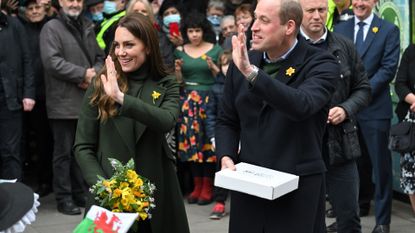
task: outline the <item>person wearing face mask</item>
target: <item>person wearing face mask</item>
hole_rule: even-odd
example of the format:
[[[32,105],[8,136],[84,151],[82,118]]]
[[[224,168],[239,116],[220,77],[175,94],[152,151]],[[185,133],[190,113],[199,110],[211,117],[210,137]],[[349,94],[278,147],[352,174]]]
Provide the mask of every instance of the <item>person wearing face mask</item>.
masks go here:
[[[110,46],[114,38],[114,36],[116,25],[120,18],[122,18],[126,13],[127,0],[105,0],[103,8],[104,20],[101,22],[99,31],[96,37],[98,44],[105,52],[105,55],[109,53]]]
[[[74,215],[81,214],[80,208],[86,205],[84,183],[79,167],[74,158],[72,148],[74,141],[77,122],[83,96],[92,79],[101,68],[103,64],[104,55],[96,41],[92,22],[82,15],[83,0],[60,0],[61,9],[59,15],[45,24],[40,33],[40,48],[41,58],[45,73],[46,108],[53,137],[54,146],[53,155],[53,185],[58,211],[67,215]]]
[[[220,24],[224,14],[225,9],[225,5],[222,1],[214,0],[209,0],[208,5],[206,13],[208,21],[210,22],[212,26],[216,36],[216,42],[219,43],[220,36],[221,30]]]
[[[94,25],[95,31],[95,33],[98,33],[100,28],[100,25],[104,19],[104,15],[103,11],[104,7],[104,0],[86,0],[86,11],[85,13],[88,18],[91,19],[95,26]]]
[[[180,31],[172,30],[172,26],[177,25],[181,26],[180,25],[181,21],[181,14],[180,12],[181,6],[173,0],[164,0],[161,6],[160,5],[159,15],[161,19],[163,32],[164,32],[169,40],[175,47],[180,46],[183,44],[183,39]]]

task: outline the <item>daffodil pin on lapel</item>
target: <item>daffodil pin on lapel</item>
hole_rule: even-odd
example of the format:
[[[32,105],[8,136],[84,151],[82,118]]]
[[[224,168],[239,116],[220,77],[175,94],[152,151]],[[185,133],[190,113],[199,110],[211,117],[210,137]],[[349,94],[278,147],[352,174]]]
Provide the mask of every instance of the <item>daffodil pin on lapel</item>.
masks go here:
[[[372,32],[375,33],[377,33],[379,30],[379,28],[375,26],[375,27],[372,28]]]
[[[153,100],[153,104],[155,104],[155,102],[161,95],[159,92],[155,91],[153,91],[151,95]]]
[[[286,71],[286,75],[290,77],[295,73],[295,68],[291,67],[289,67]]]

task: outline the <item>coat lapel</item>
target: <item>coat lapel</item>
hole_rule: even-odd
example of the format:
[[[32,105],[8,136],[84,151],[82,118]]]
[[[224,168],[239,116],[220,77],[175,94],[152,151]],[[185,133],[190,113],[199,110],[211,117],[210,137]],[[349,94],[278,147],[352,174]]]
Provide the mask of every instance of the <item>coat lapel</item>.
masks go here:
[[[133,122],[134,121],[130,118],[119,116],[120,117],[116,117],[112,120],[121,138],[125,143],[131,155],[135,155],[134,140],[134,132],[132,126]]]
[[[140,94],[140,99],[145,103],[159,107],[161,104],[165,96],[166,90],[166,88],[158,85],[158,83],[150,78],[147,78],[145,82],[142,90]],[[136,121],[135,124],[135,142],[136,144],[144,132],[146,128],[146,125]]]
[[[286,84],[293,82],[296,78],[302,63],[304,60],[305,53],[303,52],[307,50],[304,47],[304,39],[298,39],[298,42],[296,46],[293,50],[283,62],[277,74],[276,79]]]
[[[364,55],[373,41],[381,26],[381,22],[379,18],[375,15],[374,16],[374,17],[368,31],[362,47],[362,51],[360,53],[362,58]],[[374,28],[377,28],[377,30],[374,30]]]

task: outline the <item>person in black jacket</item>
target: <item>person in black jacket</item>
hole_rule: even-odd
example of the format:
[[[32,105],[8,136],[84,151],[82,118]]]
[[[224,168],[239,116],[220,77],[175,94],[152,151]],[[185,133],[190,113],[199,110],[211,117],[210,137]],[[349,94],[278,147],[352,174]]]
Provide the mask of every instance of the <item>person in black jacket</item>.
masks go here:
[[[209,100],[207,104],[205,125],[206,129],[206,133],[208,137],[212,144],[212,150],[215,151],[215,128],[217,115],[220,110],[220,102],[222,98],[226,75],[229,65],[232,61],[232,52],[228,50],[222,53],[219,57],[218,62],[218,68],[209,57],[207,59],[208,63],[211,68],[212,72],[217,73],[215,78],[215,82],[211,89],[209,93]],[[214,199],[216,203],[213,207],[210,215],[210,219],[220,219],[226,215],[225,208],[225,203],[228,194],[228,190],[218,187],[214,187]]]
[[[51,18],[46,15],[45,6],[35,0],[27,0],[24,4],[25,7],[24,16],[19,17],[26,31],[32,65],[34,73],[36,92],[36,104],[32,111],[24,114],[24,143],[26,160],[32,159],[34,163],[36,171],[38,185],[38,189],[36,191],[41,197],[46,195],[52,191],[52,165],[53,139],[46,112],[46,102],[44,80],[44,72],[42,63],[40,57],[40,52],[39,39],[41,30],[44,24]],[[35,150],[30,150],[31,141],[35,143]],[[30,133],[34,131],[34,135]],[[37,155],[37,160],[34,155]]]
[[[31,65],[30,55],[27,42],[25,30],[17,18],[6,15],[0,11],[0,165],[0,179],[16,179],[21,180],[22,176],[22,160],[20,150],[22,134],[22,109],[25,111],[31,111],[35,104],[35,90],[33,72]]]
[[[231,206],[229,228],[229,233],[297,232],[325,232],[324,214],[325,204],[325,168],[321,149],[330,101],[340,74],[340,66],[333,56],[297,38],[303,14],[300,4],[295,0],[260,0],[257,5],[255,11],[256,18],[252,26],[252,49],[248,54],[243,26],[239,24],[238,35],[233,38],[233,61],[228,70],[219,114],[217,118],[215,131],[217,160],[222,169],[236,170],[235,163],[243,162],[293,174],[299,176],[298,189],[272,201],[236,191],[231,192]]]
[[[400,101],[397,106],[395,111],[400,121],[404,119],[408,111],[415,112],[415,74],[412,70],[415,63],[415,44],[410,44],[403,54],[395,82],[395,90],[398,96]],[[401,169],[401,187],[405,193],[409,195],[409,197],[414,214],[415,212],[415,152],[410,153],[405,153],[401,158],[401,163],[400,161]]]
[[[331,100],[326,129],[323,144],[323,157],[325,160],[327,168],[326,179],[329,197],[336,215],[336,222],[327,227],[327,232],[361,232],[358,201],[359,180],[356,161],[347,157],[343,145],[343,137],[345,137],[343,131],[347,124],[354,123],[354,119],[357,112],[369,104],[370,98],[370,87],[367,76],[362,62],[356,51],[352,42],[345,38],[335,33],[330,32],[325,25],[327,14],[328,4],[326,0],[300,0],[303,10],[303,19],[301,29],[301,34],[311,45],[326,50],[336,57],[342,68],[336,90]],[[346,146],[359,148],[359,144],[353,145]],[[353,135],[358,143],[357,132]]]

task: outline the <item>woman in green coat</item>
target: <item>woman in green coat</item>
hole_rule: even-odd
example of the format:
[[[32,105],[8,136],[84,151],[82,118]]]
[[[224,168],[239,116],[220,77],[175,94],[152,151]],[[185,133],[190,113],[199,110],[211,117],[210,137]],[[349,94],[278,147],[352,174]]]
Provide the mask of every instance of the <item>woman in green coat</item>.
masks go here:
[[[76,158],[86,181],[90,187],[98,181],[97,174],[108,179],[114,173],[107,158],[116,158],[125,164],[130,158],[134,158],[137,173],[147,178],[156,185],[155,200],[156,207],[152,212],[152,218],[148,221],[139,221],[138,232],[162,233],[166,232],[188,233],[189,229],[181,193],[175,172],[174,159],[169,149],[164,135],[175,125],[179,112],[179,86],[173,75],[169,77],[163,67],[158,44],[158,37],[149,20],[144,16],[137,14],[132,14],[121,19],[115,33],[115,39],[103,70],[94,81],[86,93],[79,118],[74,148]]]

